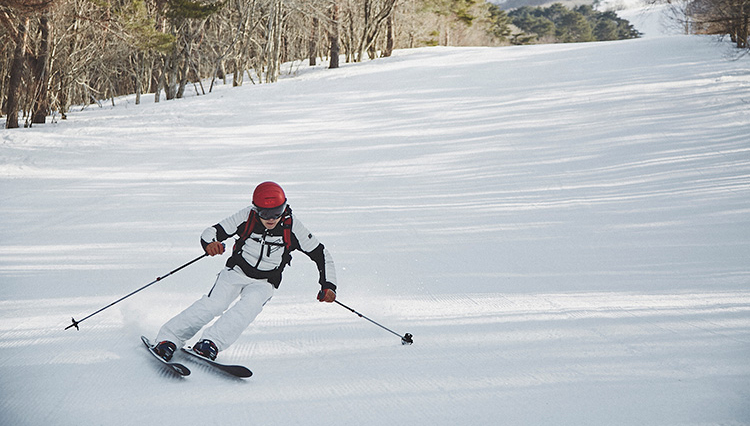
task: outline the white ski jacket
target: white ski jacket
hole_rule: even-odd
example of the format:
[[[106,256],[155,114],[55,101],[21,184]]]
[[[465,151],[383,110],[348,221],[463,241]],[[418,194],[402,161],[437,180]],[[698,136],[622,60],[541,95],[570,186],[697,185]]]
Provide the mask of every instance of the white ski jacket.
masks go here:
[[[241,269],[244,274],[252,278],[266,279],[277,288],[281,281],[281,274],[284,268],[291,260],[291,252],[299,249],[315,262],[319,273],[319,283],[323,289],[336,289],[336,276],[333,260],[329,252],[319,241],[296,217],[289,208],[278,224],[273,230],[267,230],[259,220],[255,220],[255,225],[244,241],[239,237],[235,244],[232,255],[227,262],[227,267]],[[222,242],[233,236],[240,236],[254,212],[253,207],[249,206],[206,229],[201,236],[201,242],[204,248],[210,243],[217,241]],[[291,229],[286,231],[286,236],[291,241],[285,241],[285,227]]]

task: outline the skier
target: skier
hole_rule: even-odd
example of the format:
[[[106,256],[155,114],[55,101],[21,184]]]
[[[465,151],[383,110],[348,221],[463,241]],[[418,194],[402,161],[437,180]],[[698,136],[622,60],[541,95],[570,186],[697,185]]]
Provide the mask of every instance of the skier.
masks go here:
[[[234,235],[239,236],[225,268],[221,270],[212,289],[200,299],[163,325],[158,334],[154,351],[166,361],[171,359],[178,345],[182,346],[208,323],[219,316],[215,323],[206,329],[192,350],[202,356],[215,360],[218,352],[227,348],[234,343],[272,297],[275,289],[279,286],[284,267],[291,261],[290,251],[299,249],[316,263],[319,273],[320,290],[317,297],[320,302],[335,302],[336,279],[333,261],[327,249],[305,227],[292,213],[282,188],[274,182],[264,182],[255,187],[251,205],[205,230],[201,236],[201,242],[206,253],[211,256],[224,254],[225,249],[223,241]]]

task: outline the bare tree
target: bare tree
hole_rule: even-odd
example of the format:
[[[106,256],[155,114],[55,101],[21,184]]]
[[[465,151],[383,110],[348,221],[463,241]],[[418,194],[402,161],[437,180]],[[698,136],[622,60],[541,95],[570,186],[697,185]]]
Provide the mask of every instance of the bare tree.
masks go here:
[[[3,103],[7,112],[5,128],[18,128],[18,112],[22,108],[21,101],[22,97],[21,86],[24,76],[29,86],[33,86],[35,90],[25,93],[28,107],[22,109],[29,111],[34,108],[32,122],[43,123],[48,109],[47,71],[49,42],[49,22],[46,15],[54,0],[6,0],[0,8],[0,23],[10,34],[14,44],[13,57],[9,70],[9,80],[6,90],[6,98]],[[29,43],[29,30],[33,22],[38,24],[41,41],[38,49],[32,49]]]
[[[59,113],[64,120],[71,105],[99,105],[106,98],[114,104],[117,96],[135,92],[137,105],[144,94],[153,93],[155,102],[160,101],[162,90],[170,100],[186,96],[191,83],[198,94],[203,92],[201,79],[211,78],[211,90],[216,79],[234,75],[233,85],[241,85],[246,76],[254,82],[275,82],[280,76],[282,63],[306,60],[313,66],[319,57],[327,56],[329,68],[338,68],[340,57],[350,62],[390,55],[393,49],[431,45],[437,17],[435,5],[477,3],[473,10],[482,11],[483,0],[398,0],[379,0],[0,0],[0,43],[7,48],[0,50],[0,112],[6,114],[6,127],[18,127],[21,112],[29,123],[44,123],[46,115]],[[478,19],[461,31],[479,34],[484,31]],[[461,36],[454,39],[475,41],[481,39]],[[733,37],[742,38],[740,26]]]
[[[34,97],[33,95],[32,118],[31,122],[37,124],[44,124],[50,111],[48,72],[51,26],[48,11],[44,11],[39,18],[39,23],[38,28],[40,41],[33,55],[28,56],[32,66],[34,83],[33,87]]]
[[[675,23],[686,33],[728,35],[735,44],[737,48],[744,49],[750,48],[749,32],[750,28],[750,0],[652,0],[651,4],[667,4],[668,19]]]
[[[27,40],[27,28],[29,24],[29,19],[28,17],[17,23],[14,40],[15,46],[12,63],[10,69],[10,76],[7,91],[7,100],[5,104],[7,113],[6,116],[6,129],[18,128],[19,99],[20,95],[19,90],[24,69],[26,44]]]
[[[329,38],[330,46],[330,59],[329,68],[334,69],[339,67],[339,58],[340,54],[339,39],[340,32],[339,9],[338,2],[334,0],[331,6],[331,26]]]
[[[392,13],[387,17],[386,26],[386,40],[385,47],[382,54],[383,57],[390,57],[393,51],[395,43],[394,36],[394,13]]]
[[[727,34],[736,45],[737,48],[746,49],[749,47],[748,32],[750,25],[750,0],[695,0],[691,2],[689,11],[695,26],[695,31],[698,32],[712,34]]]
[[[397,0],[383,0],[379,1],[373,0],[364,0],[363,26],[357,47],[356,56],[357,62],[362,61],[364,52],[368,50],[368,56],[373,60],[376,56],[376,50],[374,45],[376,38],[383,27],[384,21],[392,15]]]
[[[284,19],[284,12],[282,0],[273,0],[269,18],[268,25],[266,45],[266,49],[264,53],[266,60],[266,82],[273,82],[277,81],[280,69],[281,61],[281,50],[282,26]]]

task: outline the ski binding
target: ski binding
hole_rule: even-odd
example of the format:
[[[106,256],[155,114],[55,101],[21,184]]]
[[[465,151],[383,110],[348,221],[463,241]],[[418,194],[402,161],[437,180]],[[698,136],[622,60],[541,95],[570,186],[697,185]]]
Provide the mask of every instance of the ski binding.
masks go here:
[[[156,353],[153,349],[154,345],[152,345],[149,339],[145,336],[141,336],[141,340],[147,348],[150,353],[170,370],[181,376],[187,376],[191,374],[190,370],[185,366],[179,363],[166,361]]]

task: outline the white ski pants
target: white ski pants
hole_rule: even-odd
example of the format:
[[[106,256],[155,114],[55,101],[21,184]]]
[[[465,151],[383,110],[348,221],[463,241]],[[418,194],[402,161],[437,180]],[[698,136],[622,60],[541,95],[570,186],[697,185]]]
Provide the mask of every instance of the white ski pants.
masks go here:
[[[219,351],[224,350],[236,341],[242,333],[262,310],[263,306],[272,298],[275,288],[265,280],[254,279],[232,269],[225,268],[218,275],[216,282],[210,292],[163,325],[157,336],[157,342],[168,340],[181,347],[215,317],[220,316],[212,325],[204,330],[201,339],[211,340],[217,347]],[[235,305],[229,306],[239,297]]]

